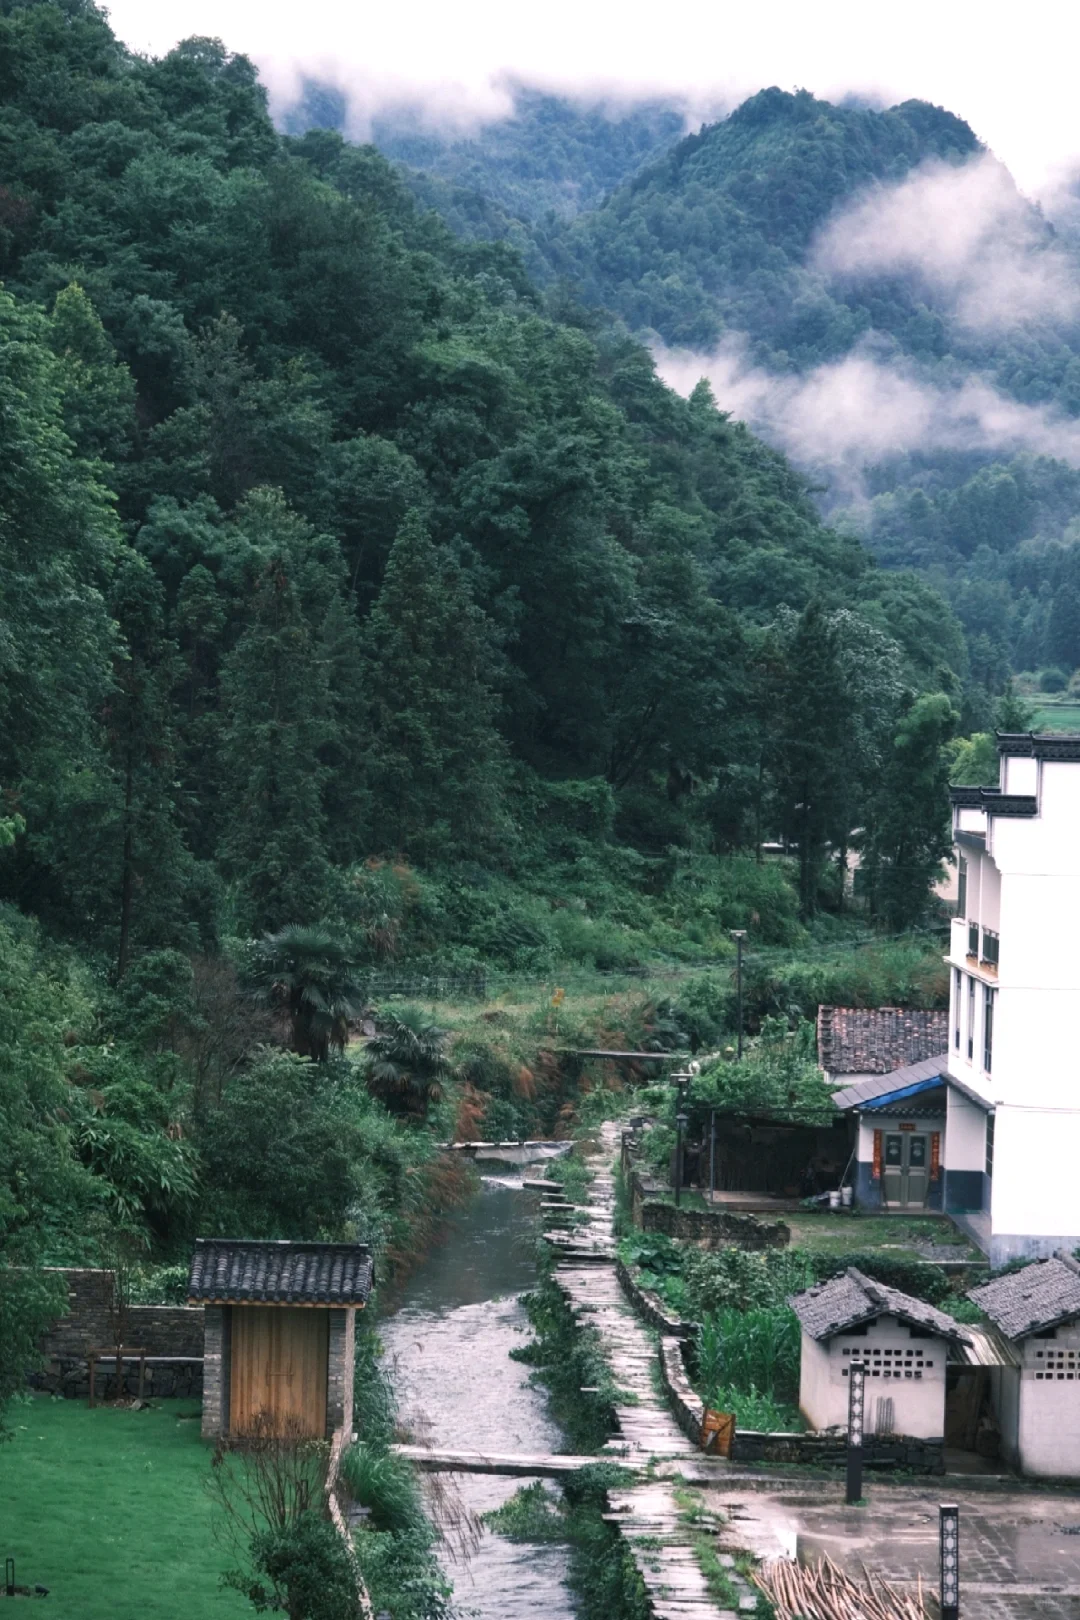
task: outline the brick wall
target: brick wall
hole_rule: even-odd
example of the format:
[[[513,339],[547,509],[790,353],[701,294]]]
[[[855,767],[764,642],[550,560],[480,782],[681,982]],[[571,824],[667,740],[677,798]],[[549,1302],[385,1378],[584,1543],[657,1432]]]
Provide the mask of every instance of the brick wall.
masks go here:
[[[113,1274],[110,1270],[82,1268],[62,1268],[68,1287],[69,1310],[44,1337],[41,1349],[51,1361],[84,1358],[89,1349],[107,1347],[115,1343],[116,1322],[113,1307]],[[128,1308],[126,1342],[156,1356],[201,1356],[203,1352],[203,1311],[202,1307],[136,1305]]]
[[[327,1436],[331,1437],[339,1429],[346,1430],[351,1440],[353,1413],[353,1374],[355,1355],[355,1309],[338,1309],[329,1311],[328,1377],[327,1394]]]
[[[207,1305],[204,1312],[203,1404],[201,1430],[202,1436],[207,1439],[215,1439],[228,1430],[228,1371],[231,1313],[228,1307]]]

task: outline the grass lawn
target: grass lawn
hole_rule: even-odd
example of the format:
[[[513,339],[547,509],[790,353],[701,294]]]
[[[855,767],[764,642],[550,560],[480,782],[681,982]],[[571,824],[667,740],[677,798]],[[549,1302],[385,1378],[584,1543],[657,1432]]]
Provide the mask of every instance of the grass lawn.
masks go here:
[[[973,1252],[949,1221],[915,1216],[848,1215],[824,1213],[800,1212],[782,1216],[791,1229],[791,1245],[824,1254],[836,1254],[858,1250],[879,1249],[898,1254],[913,1254],[916,1242],[955,1243],[957,1260],[973,1256]]]
[[[1067,704],[1051,704],[1043,699],[1036,711],[1032,724],[1034,730],[1041,732],[1072,732],[1080,730],[1080,706],[1074,702]]]
[[[219,1575],[231,1562],[228,1549],[213,1537],[213,1508],[201,1483],[209,1469],[210,1449],[200,1440],[197,1403],[171,1400],[144,1412],[99,1407],[90,1411],[83,1403],[40,1396],[11,1410],[15,1439],[0,1446],[0,1558],[14,1556],[19,1584],[41,1583],[51,1589],[44,1612],[53,1620],[222,1620],[235,1620],[253,1613],[245,1598],[218,1585]]]

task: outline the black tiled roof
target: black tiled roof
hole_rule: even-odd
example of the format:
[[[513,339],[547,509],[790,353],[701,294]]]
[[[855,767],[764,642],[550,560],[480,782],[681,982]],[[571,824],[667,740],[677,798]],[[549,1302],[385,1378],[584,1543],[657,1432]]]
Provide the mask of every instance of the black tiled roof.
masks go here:
[[[829,1075],[883,1075],[937,1056],[948,1051],[948,1011],[903,1007],[858,1009],[824,1006],[819,1006],[817,1026],[819,1065]]]
[[[366,1305],[373,1282],[373,1262],[366,1244],[277,1241],[197,1239],[189,1276],[188,1297],[191,1302],[248,1303],[252,1302],[347,1307]]]
[[[806,1332],[816,1340],[828,1340],[845,1331],[884,1314],[892,1315],[909,1325],[925,1329],[945,1338],[967,1344],[967,1337],[952,1317],[920,1300],[869,1278],[852,1266],[837,1276],[790,1298],[788,1302]]]
[[[1080,1265],[1070,1257],[1064,1255],[1037,1262],[968,1291],[968,1295],[1009,1339],[1018,1340],[1080,1315]]]

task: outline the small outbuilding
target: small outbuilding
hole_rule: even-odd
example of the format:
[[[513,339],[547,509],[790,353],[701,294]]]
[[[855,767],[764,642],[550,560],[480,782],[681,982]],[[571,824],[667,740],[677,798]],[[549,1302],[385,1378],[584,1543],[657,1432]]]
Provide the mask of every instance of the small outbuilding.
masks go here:
[[[943,1440],[945,1427],[946,1364],[950,1345],[966,1343],[968,1338],[953,1318],[918,1299],[871,1279],[853,1268],[788,1300],[801,1324],[800,1408],[812,1430],[847,1427],[850,1364],[861,1360],[866,1368],[866,1433]]]
[[[991,1368],[991,1395],[1001,1435],[1003,1457],[1026,1475],[1060,1478],[1080,1478],[1080,1265],[1072,1256],[1062,1252],[1053,1258],[1039,1261],[969,1291],[968,1295],[987,1315],[1013,1352],[1012,1363]]]
[[[188,1285],[188,1303],[204,1307],[203,1437],[242,1436],[269,1419],[274,1432],[328,1438],[342,1426],[351,1431],[356,1311],[365,1307],[373,1284],[373,1262],[366,1244],[207,1239],[196,1241]]]

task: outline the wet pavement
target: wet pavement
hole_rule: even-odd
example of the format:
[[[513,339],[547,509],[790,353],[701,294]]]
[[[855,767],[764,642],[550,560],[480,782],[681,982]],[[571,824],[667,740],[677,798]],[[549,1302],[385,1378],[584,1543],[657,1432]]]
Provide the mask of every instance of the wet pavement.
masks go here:
[[[715,1486],[707,1492],[710,1507],[727,1516],[731,1546],[748,1547],[762,1556],[795,1556],[806,1563],[826,1554],[851,1574],[861,1575],[862,1566],[898,1585],[918,1583],[935,1592],[938,1578],[938,1505],[945,1500],[960,1504],[962,1614],[975,1620],[1080,1620],[1080,1496],[1071,1493],[995,1487],[978,1489],[950,1479],[924,1485],[891,1485],[868,1483],[866,1507],[845,1507],[842,1483],[818,1478],[813,1481],[761,1481],[760,1488]]]

